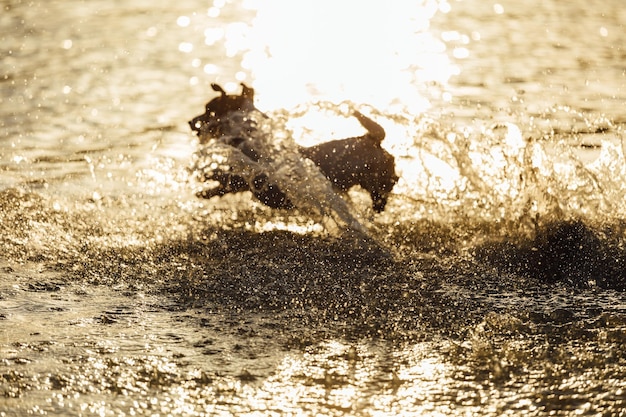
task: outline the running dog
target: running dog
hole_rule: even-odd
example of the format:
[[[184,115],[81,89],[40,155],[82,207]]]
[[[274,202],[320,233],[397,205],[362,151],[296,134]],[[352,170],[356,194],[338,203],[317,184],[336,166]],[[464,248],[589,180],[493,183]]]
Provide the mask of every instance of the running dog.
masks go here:
[[[395,158],[381,147],[381,143],[385,136],[385,130],[374,121],[355,110],[353,115],[368,132],[358,137],[330,141],[315,146],[299,148],[300,154],[313,162],[333,185],[337,189],[345,192],[354,186],[358,185],[368,192],[372,200],[372,207],[378,214],[384,210],[390,193],[399,177],[395,174]],[[254,105],[254,90],[242,83],[242,93],[238,95],[229,95],[218,84],[212,84],[213,90],[222,94],[207,103],[205,107],[205,113],[192,119],[189,124],[203,142],[231,133],[228,127],[231,115],[236,112],[245,113],[258,111]],[[204,179],[217,181],[220,185],[197,193],[199,197],[206,198],[250,190],[256,198],[266,205],[273,208],[291,209],[295,206],[276,184],[271,183],[267,174],[259,173],[249,180],[231,171],[215,170]],[[259,153],[244,136],[253,132],[254,124],[244,117],[237,136],[228,138],[228,145],[238,149],[251,160],[258,162],[260,158]],[[265,114],[259,112],[262,116],[268,118]]]

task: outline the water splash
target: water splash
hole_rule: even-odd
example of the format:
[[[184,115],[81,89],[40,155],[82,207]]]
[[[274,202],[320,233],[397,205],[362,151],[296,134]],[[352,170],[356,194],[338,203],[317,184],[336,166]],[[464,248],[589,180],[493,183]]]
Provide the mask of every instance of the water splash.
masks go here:
[[[362,222],[357,219],[346,203],[333,189],[331,184],[310,159],[303,158],[291,133],[284,124],[286,120],[279,117],[273,120],[264,118],[254,114],[242,121],[242,115],[236,114],[229,117],[229,133],[200,146],[195,155],[192,169],[200,179],[209,178],[216,169],[226,172],[231,170],[244,178],[250,185],[258,175],[267,175],[270,183],[277,184],[298,209],[300,214],[318,221],[331,233],[339,233],[347,229],[362,233],[367,232]],[[241,136],[248,138],[250,147],[259,155],[258,160],[254,160],[239,149],[229,145],[230,141]]]
[[[435,220],[497,223],[514,229],[516,224],[532,227],[538,223],[579,217],[598,222],[620,219],[626,214],[624,203],[624,169],[626,168],[619,131],[611,131],[604,134],[597,146],[597,157],[586,162],[588,148],[571,146],[572,133],[565,139],[550,140],[531,136],[522,123],[477,124],[473,126],[457,127],[424,117],[406,121],[403,126],[407,138],[414,147],[405,154],[396,154],[401,161],[402,180],[395,191],[404,206],[423,205],[416,217],[428,215]]]

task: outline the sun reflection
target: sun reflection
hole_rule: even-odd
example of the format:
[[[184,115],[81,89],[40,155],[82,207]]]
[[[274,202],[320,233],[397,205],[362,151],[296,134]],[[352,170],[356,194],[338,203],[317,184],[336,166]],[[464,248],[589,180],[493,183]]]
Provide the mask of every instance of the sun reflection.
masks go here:
[[[351,100],[355,102],[366,103],[381,109],[403,106],[415,113],[425,110],[429,104],[421,89],[424,84],[431,82],[446,84],[451,75],[457,71],[445,53],[445,44],[428,31],[430,20],[439,9],[439,3],[434,1],[414,2],[396,2],[392,8],[383,2],[330,1],[312,2],[273,1],[249,3],[257,12],[251,27],[230,25],[226,35],[226,47],[228,55],[243,51],[242,67],[250,73],[258,92],[260,108],[290,107],[316,99],[335,101]]]
[[[329,340],[309,348],[304,354],[291,354],[286,356],[276,370],[276,374],[269,378],[256,390],[249,392],[250,398],[245,399],[251,402],[261,399],[266,407],[268,402],[281,401],[276,407],[284,412],[305,404],[316,404],[315,414],[339,411],[357,414],[366,408],[368,415],[386,416],[395,415],[400,411],[420,415],[425,412],[435,415],[453,405],[442,401],[447,397],[454,398],[446,381],[452,381],[451,369],[433,350],[433,343],[418,344],[396,352],[391,357],[384,345],[362,343],[351,345],[335,340]]]
[[[254,229],[257,232],[282,231],[288,231],[297,234],[305,235],[310,234],[319,234],[324,231],[323,226],[312,221],[308,220],[300,223],[281,221],[273,221],[261,222],[259,221],[255,222]]]

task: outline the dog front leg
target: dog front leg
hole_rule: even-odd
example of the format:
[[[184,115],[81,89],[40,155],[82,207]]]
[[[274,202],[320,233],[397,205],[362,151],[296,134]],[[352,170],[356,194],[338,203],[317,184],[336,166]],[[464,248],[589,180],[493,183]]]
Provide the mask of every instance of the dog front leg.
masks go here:
[[[219,196],[220,197],[228,193],[228,191],[221,185],[212,188],[204,189],[196,193],[196,197],[205,199],[209,199],[213,197]]]
[[[230,193],[235,193],[247,191],[250,189],[248,182],[243,177],[220,171],[215,171],[210,175],[205,176],[205,180],[210,181],[215,181],[219,183],[219,185],[212,188],[208,188],[197,193],[196,196],[202,198],[209,199],[216,196],[223,196]]]

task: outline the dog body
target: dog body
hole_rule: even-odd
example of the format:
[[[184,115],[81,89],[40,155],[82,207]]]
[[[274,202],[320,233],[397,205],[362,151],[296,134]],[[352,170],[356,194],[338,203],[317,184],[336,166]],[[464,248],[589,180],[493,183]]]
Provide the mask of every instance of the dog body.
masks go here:
[[[359,185],[371,195],[373,209],[377,212],[382,212],[386,205],[388,196],[398,179],[395,173],[395,162],[393,157],[381,147],[381,143],[385,136],[384,129],[370,119],[358,112],[354,112],[354,115],[369,132],[365,135],[348,139],[334,140],[310,147],[300,149],[301,154],[314,162],[335,187],[343,191],[347,191],[354,186]]]
[[[386,205],[388,196],[398,179],[395,173],[395,162],[393,157],[381,147],[381,143],[385,136],[385,131],[381,126],[356,110],[353,114],[368,132],[362,136],[330,141],[315,146],[299,148],[300,154],[314,162],[327,179],[338,189],[345,191],[358,184],[371,195],[373,209],[377,212],[382,212]],[[294,205],[280,188],[270,181],[267,173],[259,172],[245,177],[231,170],[227,171],[216,169],[204,176],[206,180],[213,180],[219,183],[217,187],[200,192],[197,196],[206,198],[250,190],[256,198],[266,205],[273,208],[292,209]],[[225,133],[225,125],[229,116],[235,112],[247,113],[258,110],[254,107],[254,90],[242,84],[243,90],[241,95],[227,95],[219,85],[211,84],[214,90],[223,93],[220,97],[215,98],[207,103],[205,114],[196,117],[189,122],[191,129],[195,131],[202,141],[219,137]],[[253,122],[244,117],[237,135],[228,137],[227,144],[237,149],[252,161],[257,162],[263,157],[262,152],[253,146],[247,136],[253,134],[255,128]],[[268,117],[261,112],[262,117]]]

